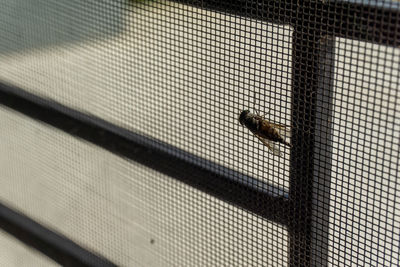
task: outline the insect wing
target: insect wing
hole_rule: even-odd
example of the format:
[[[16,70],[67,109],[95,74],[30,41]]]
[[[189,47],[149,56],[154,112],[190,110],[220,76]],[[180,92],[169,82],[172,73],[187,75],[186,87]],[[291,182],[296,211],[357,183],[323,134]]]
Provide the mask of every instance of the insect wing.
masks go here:
[[[277,124],[271,123],[269,123],[271,127],[272,127],[278,132],[280,136],[286,139],[291,137],[291,128],[289,126]]]
[[[280,151],[278,146],[276,145],[271,141],[262,137],[255,133],[254,135],[266,146],[270,149],[273,154],[280,156],[282,155],[281,151]]]
[[[284,138],[290,138],[291,136],[291,129],[289,126],[273,123],[269,122],[268,120],[263,117],[259,115],[255,115],[256,119],[262,121],[262,128],[267,128],[265,129],[272,128],[277,131],[280,136]]]

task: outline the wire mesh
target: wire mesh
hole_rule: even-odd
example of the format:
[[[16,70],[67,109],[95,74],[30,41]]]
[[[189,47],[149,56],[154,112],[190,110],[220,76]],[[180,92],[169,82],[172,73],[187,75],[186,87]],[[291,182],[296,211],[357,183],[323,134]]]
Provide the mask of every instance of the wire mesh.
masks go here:
[[[47,1],[41,0],[33,5],[25,1],[4,1],[0,16],[0,92],[12,94],[54,111],[46,115],[30,115],[29,108],[18,108],[2,94],[0,144],[6,149],[0,155],[0,201],[121,266],[378,266],[399,265],[399,242],[400,230],[397,191],[399,168],[399,81],[400,3],[388,1],[288,1],[284,2],[244,1]],[[239,114],[247,109],[273,124],[276,131],[287,127],[291,134],[285,138],[293,147],[272,143],[281,150],[281,155],[275,154],[257,138],[261,130],[251,131],[239,123]],[[79,126],[73,121],[55,122],[56,110],[82,121]],[[105,130],[100,133],[91,132],[90,124]],[[111,136],[123,136],[125,143]],[[171,165],[160,153],[171,158]]]

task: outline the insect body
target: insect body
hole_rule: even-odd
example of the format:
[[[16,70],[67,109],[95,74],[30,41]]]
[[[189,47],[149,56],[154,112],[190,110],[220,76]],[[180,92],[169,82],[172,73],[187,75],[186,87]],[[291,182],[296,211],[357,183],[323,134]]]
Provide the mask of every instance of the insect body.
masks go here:
[[[276,155],[281,155],[278,145],[277,147],[273,142],[281,143],[291,147],[291,144],[285,141],[284,137],[288,136],[290,132],[289,128],[283,125],[275,124],[270,122],[262,117],[262,116],[250,113],[251,112],[247,110],[245,110],[240,113],[239,121],[242,125],[246,126],[254,135]]]

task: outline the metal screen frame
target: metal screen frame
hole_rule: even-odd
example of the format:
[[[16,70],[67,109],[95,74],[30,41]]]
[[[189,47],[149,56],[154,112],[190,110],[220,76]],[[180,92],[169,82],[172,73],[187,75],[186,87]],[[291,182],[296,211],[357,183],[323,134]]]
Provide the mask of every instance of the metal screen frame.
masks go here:
[[[330,191],[330,173],[332,153],[332,138],[330,121],[333,107],[333,81],[335,50],[335,37],[341,37],[396,47],[400,47],[400,11],[383,7],[363,5],[359,3],[319,1],[271,1],[205,1],[179,1],[178,2],[206,9],[243,16],[274,23],[291,25],[294,31],[292,43],[292,87],[291,120],[297,122],[297,128],[303,131],[292,132],[292,144],[290,166],[290,189],[288,198],[272,196],[245,185],[233,181],[229,178],[204,169],[138,141],[135,134],[97,118],[88,116],[49,100],[32,95],[23,90],[12,85],[0,82],[0,103],[36,120],[46,123],[76,137],[86,140],[111,152],[138,162],[216,197],[270,220],[286,226],[289,232],[289,266],[326,266],[328,261],[329,207],[320,207],[312,203],[329,203]],[[0,227],[64,266],[114,266],[111,262],[88,252],[83,248],[39,225],[28,218],[16,213],[4,205],[0,205]],[[375,18],[373,25],[366,24],[371,18]],[[314,192],[315,184],[318,178],[318,188]],[[314,221],[318,221],[319,229],[315,227]],[[245,200],[257,198],[258,202]]]

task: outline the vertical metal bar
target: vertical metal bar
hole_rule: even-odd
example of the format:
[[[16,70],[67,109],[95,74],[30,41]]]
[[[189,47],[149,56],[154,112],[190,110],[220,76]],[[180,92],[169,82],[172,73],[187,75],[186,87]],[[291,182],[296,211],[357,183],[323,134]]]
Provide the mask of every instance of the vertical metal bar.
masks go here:
[[[290,220],[288,226],[290,238],[289,250],[290,266],[327,266],[328,257],[329,212],[331,161],[332,157],[331,132],[333,89],[334,59],[334,40],[321,33],[315,25],[299,25],[295,30],[293,42],[292,101],[292,117],[293,127],[292,142],[290,184],[289,196],[293,210],[293,216]]]
[[[309,25],[302,25],[295,28],[293,39],[292,66],[292,106],[291,111],[292,131],[292,146],[290,164],[290,183],[289,196],[292,206],[292,216],[289,220],[288,226],[289,236],[289,258],[290,266],[310,266],[311,260],[311,250],[312,236],[311,232],[312,212],[312,191],[314,175],[314,159],[315,127],[318,86],[318,54],[316,50],[319,41],[318,38],[319,34]]]
[[[332,125],[333,103],[334,76],[335,60],[335,44],[334,37],[329,36],[325,36],[320,39],[318,52],[319,56],[318,65],[318,86],[315,119],[315,127],[314,134],[315,138],[314,145],[314,171],[312,215],[312,227],[311,232],[312,236],[311,251],[312,266],[328,266],[329,226],[330,189],[331,181],[332,153]]]

